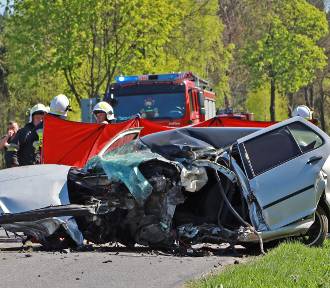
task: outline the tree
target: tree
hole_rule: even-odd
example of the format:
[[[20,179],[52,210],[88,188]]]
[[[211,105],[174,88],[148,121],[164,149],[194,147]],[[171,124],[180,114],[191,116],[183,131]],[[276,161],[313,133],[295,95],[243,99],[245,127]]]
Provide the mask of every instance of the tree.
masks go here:
[[[217,15],[218,7],[217,0],[201,0],[197,1],[185,0],[174,1],[151,0],[93,0],[79,1],[15,0],[12,9],[12,16],[7,26],[7,34],[13,74],[17,74],[23,83],[36,82],[32,79],[50,79],[49,74],[60,78],[58,71],[62,74],[67,85],[78,102],[83,97],[95,97],[108,90],[109,86],[115,75],[122,74],[136,74],[155,73],[190,70],[206,78],[211,78],[220,92],[227,89],[226,71],[230,54],[222,45],[222,24]]]
[[[261,37],[256,41],[249,41],[244,51],[244,62],[250,69],[251,82],[254,87],[259,87],[266,82],[270,82],[270,110],[271,120],[275,122],[275,98],[276,90],[278,89],[284,92],[295,92],[301,87],[309,84],[314,79],[316,71],[322,69],[326,64],[326,57],[322,48],[316,44],[319,39],[327,34],[328,30],[325,14],[303,0],[285,0],[281,1],[269,1],[263,22]]]
[[[197,1],[185,0],[180,0],[176,2],[179,18],[179,22],[178,26],[174,28],[170,35],[170,39],[165,46],[165,51],[164,66],[156,66],[158,71],[192,71],[202,77],[210,80],[215,87],[219,101],[228,91],[228,81],[227,72],[231,56],[231,47],[224,47],[222,39],[223,25],[218,16],[219,5],[217,0],[201,0]]]
[[[269,104],[270,106],[270,98],[265,96],[268,92],[270,88],[268,83],[267,83],[256,90],[249,91],[248,96],[246,100],[246,107],[248,111],[254,113],[254,119],[260,121],[270,121]],[[276,93],[276,102],[277,120],[280,121],[287,119],[287,98],[284,96]]]
[[[5,40],[3,36],[4,27],[5,23],[5,17],[4,15],[0,15],[0,101],[1,99],[0,108],[2,112],[2,122],[1,128],[6,126],[6,122],[9,120],[8,117],[8,111],[7,107],[9,95],[8,84],[8,65],[6,61],[6,50]]]
[[[261,1],[249,0],[219,0],[219,10],[218,14],[224,25],[223,39],[225,48],[230,47],[231,56],[230,63],[227,73],[230,97],[231,97],[231,105],[238,110],[243,110],[247,108],[245,104],[250,89],[249,85],[250,81],[250,72],[247,66],[242,61],[242,51],[244,47],[246,47],[248,41],[253,42],[258,40],[261,34],[263,25],[265,10],[267,11],[268,0]]]
[[[39,0],[16,0],[13,4],[7,30],[10,61],[13,65],[14,72],[27,79],[36,75],[55,74],[59,71],[64,75],[67,84],[78,102],[84,97],[94,97],[108,90],[111,81],[116,73],[133,70],[132,66],[142,70],[156,64],[170,33],[177,23],[175,4],[170,1],[152,0],[84,0],[57,1]]]

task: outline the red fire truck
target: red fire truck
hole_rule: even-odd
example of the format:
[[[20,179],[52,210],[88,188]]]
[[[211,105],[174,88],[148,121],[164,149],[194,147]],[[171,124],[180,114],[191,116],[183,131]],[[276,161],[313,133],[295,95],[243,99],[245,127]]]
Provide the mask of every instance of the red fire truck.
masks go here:
[[[216,115],[215,100],[215,94],[209,86],[208,82],[198,77],[191,72],[179,73],[131,76],[119,76],[115,78],[116,82],[111,85],[110,91],[107,92],[104,100],[114,104],[114,111],[117,122],[125,121],[134,117],[138,114],[143,118],[154,121],[162,125],[178,127],[198,123],[210,119]]]

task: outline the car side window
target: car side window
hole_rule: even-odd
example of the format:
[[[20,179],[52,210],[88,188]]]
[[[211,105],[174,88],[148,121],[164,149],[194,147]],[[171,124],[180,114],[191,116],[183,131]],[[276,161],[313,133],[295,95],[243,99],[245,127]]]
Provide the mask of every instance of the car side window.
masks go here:
[[[316,149],[322,145],[323,145],[323,139],[309,127],[300,122],[295,122],[289,125],[289,129],[303,153],[306,153],[315,149]]]
[[[244,143],[244,147],[246,152],[245,155],[249,164],[252,173],[249,173],[252,178],[281,164],[300,155],[301,155],[300,149],[286,126],[281,128],[277,129],[270,132],[249,140]]]

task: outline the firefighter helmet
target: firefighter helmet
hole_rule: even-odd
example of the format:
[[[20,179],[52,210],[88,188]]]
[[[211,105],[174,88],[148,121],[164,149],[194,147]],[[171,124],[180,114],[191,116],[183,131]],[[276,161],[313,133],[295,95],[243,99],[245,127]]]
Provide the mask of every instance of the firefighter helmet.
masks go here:
[[[96,114],[97,112],[101,112],[106,113],[106,117],[108,121],[115,119],[112,106],[108,103],[104,101],[101,101],[95,105],[93,109],[93,113]]]
[[[293,110],[292,115],[293,117],[298,116],[302,117],[308,120],[310,120],[312,119],[312,115],[313,111],[308,107],[305,105],[299,105]]]
[[[68,111],[72,111],[69,99],[63,94],[59,94],[52,99],[50,105],[50,112],[48,113],[55,115],[66,118],[67,116]]]
[[[35,105],[30,109],[29,122],[32,122],[32,118],[34,114],[44,114],[48,113],[47,107],[44,105],[40,103],[39,103]]]

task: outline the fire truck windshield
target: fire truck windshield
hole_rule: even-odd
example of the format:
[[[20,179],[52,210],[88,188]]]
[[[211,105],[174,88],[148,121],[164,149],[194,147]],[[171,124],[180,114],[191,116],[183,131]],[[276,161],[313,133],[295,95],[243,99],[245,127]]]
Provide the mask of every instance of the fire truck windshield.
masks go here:
[[[141,89],[142,87],[135,87],[135,89],[120,89],[120,93],[115,96],[117,103],[114,109],[115,116],[118,122],[130,119],[138,114],[143,118],[150,119],[179,119],[184,117],[185,113],[185,98],[184,87],[181,86],[180,89],[174,89],[168,85],[165,94],[162,90],[161,92],[153,86],[149,86],[150,89]],[[124,91],[127,90],[127,95]]]

